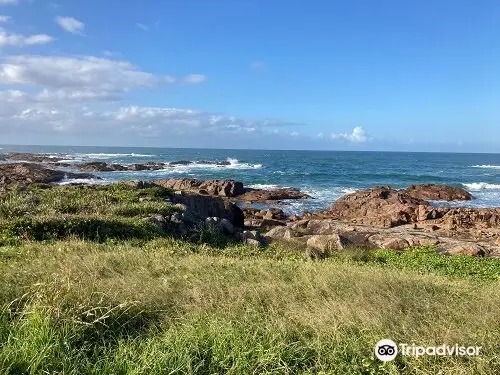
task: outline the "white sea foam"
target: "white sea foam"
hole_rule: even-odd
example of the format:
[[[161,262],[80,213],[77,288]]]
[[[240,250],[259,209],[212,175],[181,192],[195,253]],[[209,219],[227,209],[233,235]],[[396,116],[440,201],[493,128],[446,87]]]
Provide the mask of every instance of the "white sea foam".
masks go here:
[[[281,187],[275,184],[253,184],[248,186],[250,188],[256,189],[271,190],[275,190]]]
[[[171,165],[161,170],[163,171],[180,174],[185,173],[189,173],[194,170],[205,169],[233,169],[242,170],[257,169],[262,168],[262,164],[252,164],[248,163],[240,162],[236,159],[229,158],[226,160],[230,163],[227,165],[223,165],[215,163],[198,163],[194,162],[190,164],[175,165]]]
[[[109,159],[119,157],[151,157],[156,155],[147,154],[125,153],[85,153],[81,154],[79,153],[74,155],[81,157],[92,159]]]
[[[346,189],[342,189],[341,192],[345,194],[351,194],[356,192],[357,190],[358,189],[348,188],[344,188]]]
[[[470,167],[474,168],[491,169],[500,169],[500,165],[474,165]]]
[[[240,160],[233,158],[227,158],[227,160],[230,164],[228,167],[232,169],[257,169],[262,168],[262,164],[256,164],[242,163],[238,161]]]
[[[76,184],[74,183],[85,184],[93,184],[91,185],[100,184],[105,184],[110,183],[110,181],[102,179],[95,179],[91,178],[85,179],[65,178],[64,179],[58,182],[57,184],[61,185]]]
[[[74,159],[63,159],[58,161],[61,163],[69,163],[67,164],[75,163],[79,163],[84,161],[84,160],[80,158],[76,158]]]
[[[499,190],[500,188],[500,184],[494,184],[482,182],[477,182],[479,183],[464,183],[463,185],[469,190],[473,191],[490,190]]]

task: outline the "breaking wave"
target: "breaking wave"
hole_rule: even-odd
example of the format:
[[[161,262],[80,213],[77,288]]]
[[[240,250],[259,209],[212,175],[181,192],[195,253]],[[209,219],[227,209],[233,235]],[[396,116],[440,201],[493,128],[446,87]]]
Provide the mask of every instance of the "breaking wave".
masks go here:
[[[469,190],[473,191],[490,190],[500,190],[500,184],[494,184],[482,182],[478,182],[480,183],[464,183],[463,185]]]
[[[271,190],[275,190],[281,188],[281,187],[275,184],[254,184],[247,186],[250,188],[256,189]]]
[[[147,154],[125,153],[87,153],[85,154],[75,154],[76,156],[81,157],[93,159],[109,159],[119,157],[151,157],[156,155]]]
[[[66,185],[78,183],[79,184],[94,184],[92,185],[101,184],[107,184],[112,182],[104,179],[94,179],[90,178],[84,179],[69,178],[65,178],[56,184],[61,185]]]
[[[500,165],[474,165],[470,167],[474,168],[491,169],[499,169],[500,171]]]
[[[246,170],[257,169],[262,168],[262,164],[254,164],[242,162],[241,163],[238,159],[228,158],[225,163],[211,162],[205,162],[195,161],[184,164],[170,164],[162,170],[177,173],[186,173],[191,171],[194,169],[225,169]]]

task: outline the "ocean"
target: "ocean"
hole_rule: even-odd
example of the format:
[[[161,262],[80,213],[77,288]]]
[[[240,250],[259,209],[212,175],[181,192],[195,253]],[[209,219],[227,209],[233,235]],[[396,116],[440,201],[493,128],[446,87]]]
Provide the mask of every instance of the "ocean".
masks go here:
[[[458,204],[477,207],[500,207],[500,154],[417,153],[391,152],[299,151],[259,150],[191,149],[115,147],[26,146],[2,145],[0,152],[14,151],[19,152],[47,153],[63,157],[67,163],[79,163],[93,161],[103,161],[109,163],[145,163],[149,161],[169,162],[188,159],[192,164],[166,168],[158,171],[118,172],[95,172],[105,182],[124,180],[144,180],[176,178],[223,179],[235,179],[243,182],[245,186],[258,188],[295,187],[311,195],[314,199],[287,202],[281,208],[290,213],[326,209],[330,204],[343,195],[354,191],[379,185],[388,185],[398,188],[404,188],[411,184],[424,183],[446,184],[464,188],[472,193],[475,199],[468,202]],[[215,162],[228,161],[229,165],[223,166],[195,163],[202,160]],[[70,183],[75,181],[68,180],[63,183]],[[450,204],[441,202],[435,204]]]

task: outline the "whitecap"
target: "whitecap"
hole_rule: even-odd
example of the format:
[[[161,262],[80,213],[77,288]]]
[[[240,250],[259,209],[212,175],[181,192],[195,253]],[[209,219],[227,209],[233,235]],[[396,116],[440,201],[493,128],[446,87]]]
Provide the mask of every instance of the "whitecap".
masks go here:
[[[119,157],[151,157],[156,155],[147,154],[125,153],[84,153],[82,154],[74,154],[80,157],[83,157],[93,159],[107,159]]]
[[[65,178],[56,184],[61,185],[66,185],[78,183],[79,184],[89,184],[93,185],[100,184],[105,184],[109,183],[109,181],[102,179],[86,178],[88,179],[69,178]]]
[[[474,165],[470,167],[474,168],[489,169],[500,169],[500,165]]]
[[[231,169],[257,169],[262,168],[263,165],[259,163],[260,164],[253,164],[241,162],[237,159],[233,158],[227,158],[227,161],[231,164],[227,166],[227,167]]]
[[[356,192],[357,190],[358,189],[348,188],[344,188],[346,189],[342,189],[341,192],[347,195],[347,194],[351,194]]]
[[[273,184],[251,184],[253,185],[248,185],[249,188],[267,190],[275,190],[280,188],[280,186]]]
[[[473,191],[490,190],[495,190],[500,189],[500,184],[494,184],[482,182],[477,182],[479,183],[463,183],[464,186],[469,190]]]

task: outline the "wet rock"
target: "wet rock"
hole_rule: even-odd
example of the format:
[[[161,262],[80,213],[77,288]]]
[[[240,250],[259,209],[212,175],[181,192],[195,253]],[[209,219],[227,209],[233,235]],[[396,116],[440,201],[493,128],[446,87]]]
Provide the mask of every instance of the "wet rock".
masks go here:
[[[173,161],[168,163],[168,165],[172,166],[183,165],[187,165],[192,164],[192,162],[188,160],[181,160],[177,161]]]
[[[79,170],[86,171],[91,171],[106,172],[113,171],[113,168],[106,163],[104,162],[90,162],[88,163],[80,164],[77,166]]]

